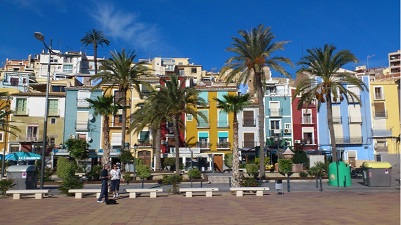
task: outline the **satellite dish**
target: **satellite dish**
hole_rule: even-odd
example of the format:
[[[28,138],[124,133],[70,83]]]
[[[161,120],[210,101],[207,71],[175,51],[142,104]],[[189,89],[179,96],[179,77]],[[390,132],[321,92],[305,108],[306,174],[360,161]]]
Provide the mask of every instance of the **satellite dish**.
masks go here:
[[[92,140],[92,138],[91,137],[87,137],[86,140],[87,142],[91,142]]]
[[[88,117],[90,121],[94,119],[94,116],[91,114],[90,113]]]

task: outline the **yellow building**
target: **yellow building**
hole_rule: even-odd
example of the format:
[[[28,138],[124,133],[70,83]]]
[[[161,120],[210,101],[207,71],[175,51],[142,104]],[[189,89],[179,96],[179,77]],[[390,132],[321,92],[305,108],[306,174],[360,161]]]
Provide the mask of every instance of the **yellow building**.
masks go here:
[[[372,106],[372,122],[373,120],[372,128],[373,144],[377,161],[388,161],[392,163],[395,163],[399,161],[400,147],[399,136],[400,138],[400,126],[399,97],[398,86],[394,80],[386,80],[376,81],[378,80],[370,82],[370,91]]]
[[[208,168],[209,170],[213,169],[216,171],[223,171],[224,167],[224,158],[226,153],[232,153],[233,129],[232,120],[233,122],[233,113],[228,114],[217,108],[217,102],[213,99],[216,98],[223,99],[223,95],[236,95],[237,91],[236,84],[226,86],[224,83],[204,82],[200,82],[195,88],[200,92],[199,97],[203,98],[207,103],[207,107],[203,108],[198,108],[197,110],[203,113],[207,118],[207,122],[200,117],[198,117],[198,121],[190,116],[186,115],[186,140],[194,139],[196,142],[196,147],[200,149],[200,154],[207,154],[211,157],[207,159],[209,163]]]

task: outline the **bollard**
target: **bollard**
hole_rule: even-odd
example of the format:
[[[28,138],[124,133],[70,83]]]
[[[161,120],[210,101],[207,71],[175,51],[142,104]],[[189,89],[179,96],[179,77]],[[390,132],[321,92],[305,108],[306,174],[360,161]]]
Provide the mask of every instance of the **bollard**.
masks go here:
[[[229,177],[229,187],[231,187],[231,177]]]
[[[202,189],[203,182],[201,179],[201,187]]]

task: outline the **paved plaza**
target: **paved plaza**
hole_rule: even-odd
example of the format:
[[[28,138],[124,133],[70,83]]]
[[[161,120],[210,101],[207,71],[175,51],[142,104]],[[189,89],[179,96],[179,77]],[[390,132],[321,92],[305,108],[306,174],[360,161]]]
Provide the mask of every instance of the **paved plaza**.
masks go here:
[[[276,224],[356,224],[393,225],[400,224],[400,196],[399,187],[375,188],[358,188],[358,183],[349,188],[327,187],[321,192],[315,187],[313,182],[293,182],[293,191],[279,195],[273,188],[261,198],[254,195],[247,195],[239,198],[227,191],[222,191],[210,198],[203,196],[195,196],[191,198],[187,198],[182,195],[173,195],[163,194],[155,199],[143,196],[135,199],[128,198],[128,194],[122,194],[117,205],[109,205],[97,203],[94,196],[86,196],[82,199],[76,199],[58,194],[39,200],[29,197],[25,197],[20,200],[14,200],[10,198],[1,198],[0,224],[137,224],[158,224],[162,225],[175,224]],[[305,191],[299,190],[299,186],[305,187]],[[92,185],[91,188],[98,188],[101,186]],[[187,182],[182,186],[189,186]],[[136,187],[141,184],[132,184]],[[52,189],[52,193],[58,193]]]

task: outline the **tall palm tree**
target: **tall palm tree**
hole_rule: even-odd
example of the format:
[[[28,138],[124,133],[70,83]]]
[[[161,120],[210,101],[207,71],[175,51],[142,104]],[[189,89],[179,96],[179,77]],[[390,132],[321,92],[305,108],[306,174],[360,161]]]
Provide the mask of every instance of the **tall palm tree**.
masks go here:
[[[236,55],[231,57],[226,61],[225,65],[221,71],[219,76],[225,76],[226,82],[227,83],[234,81],[245,84],[253,77],[253,86],[256,92],[259,106],[259,132],[260,152],[260,166],[259,175],[262,179],[265,175],[264,154],[265,141],[264,126],[264,106],[263,102],[266,76],[263,69],[267,66],[282,74],[287,77],[291,77],[289,74],[280,63],[284,63],[293,66],[291,62],[288,58],[272,55],[278,50],[284,50],[284,45],[288,42],[273,42],[274,37],[270,27],[265,28],[262,24],[256,28],[254,28],[249,31],[241,30],[238,32],[240,36],[239,38],[233,37],[232,47],[227,48],[227,51],[234,53]]]
[[[340,68],[345,65],[352,62],[357,62],[357,58],[348,50],[342,50],[335,53],[336,47],[332,45],[325,44],[323,48],[313,48],[307,50],[308,55],[304,56],[297,64],[303,67],[297,71],[298,76],[303,76],[303,77],[297,86],[293,96],[301,95],[301,96],[296,108],[300,109],[305,105],[308,107],[312,101],[316,100],[318,104],[318,111],[321,104],[326,102],[328,125],[332,149],[332,159],[335,163],[337,161],[336,152],[336,143],[335,136],[332,113],[332,103],[338,101],[343,101],[343,100],[361,103],[359,96],[346,88],[345,84],[357,86],[360,90],[368,89],[361,79],[357,78],[355,75],[345,72],[339,72]]]
[[[156,171],[159,171],[161,167],[161,124],[166,121],[166,110],[165,110],[167,106],[164,102],[160,101],[159,91],[152,91],[147,98],[144,103],[140,103],[142,107],[131,114],[130,128],[128,129],[131,131],[133,130],[137,133],[141,131],[148,126],[152,133],[153,141],[154,152],[156,157],[155,168]]]
[[[126,51],[123,48],[120,54],[118,51],[110,52],[111,58],[104,61],[102,66],[103,70],[99,73],[92,76],[91,80],[101,80],[94,87],[94,89],[100,88],[104,85],[107,85],[106,91],[114,87],[118,87],[118,91],[121,93],[121,97],[118,101],[122,108],[122,133],[121,148],[124,148],[125,144],[125,137],[127,125],[126,120],[127,122],[127,113],[126,109],[129,105],[127,105],[127,92],[133,87],[140,94],[140,85],[150,86],[145,82],[140,80],[141,76],[146,74],[149,69],[143,64],[146,62],[140,62],[133,64],[133,62],[136,56],[135,51]]]
[[[191,87],[185,87],[185,77],[180,77],[177,75],[172,75],[169,80],[164,79],[162,80],[165,85],[161,85],[159,97],[159,101],[164,102],[167,107],[165,108],[168,122],[173,122],[173,129],[175,141],[176,165],[176,173],[179,174],[180,172],[179,151],[179,147],[180,141],[179,136],[180,124],[183,125],[182,116],[186,114],[190,114],[197,119],[199,115],[203,120],[207,121],[207,117],[202,113],[197,111],[197,106],[206,107],[206,103],[202,98],[198,97],[199,92],[195,88]],[[182,129],[186,129],[184,128],[181,126]]]
[[[93,100],[89,98],[85,100],[90,103],[92,108],[94,109],[94,115],[101,115],[103,118],[102,130],[103,136],[103,148],[102,165],[105,165],[109,163],[110,154],[110,150],[109,121],[109,116],[115,114],[119,108],[118,105],[115,105],[113,96],[109,95],[110,96],[98,96],[96,100]]]
[[[223,111],[227,113],[233,113],[234,117],[233,118],[233,154],[232,169],[233,173],[232,186],[235,187],[239,187],[240,183],[239,164],[238,138],[238,123],[237,114],[241,112],[249,104],[250,94],[243,95],[223,95],[224,100],[218,99],[219,98],[214,98],[215,101],[217,101],[217,107]]]
[[[81,40],[81,43],[86,45],[87,47],[89,44],[93,44],[94,54],[94,58],[95,74],[97,74],[97,68],[98,70],[97,63],[97,57],[98,45],[101,45],[103,48],[103,44],[106,44],[107,46],[111,43],[110,42],[104,35],[102,31],[99,31],[95,29],[93,29],[88,31],[87,31],[85,35]]]

